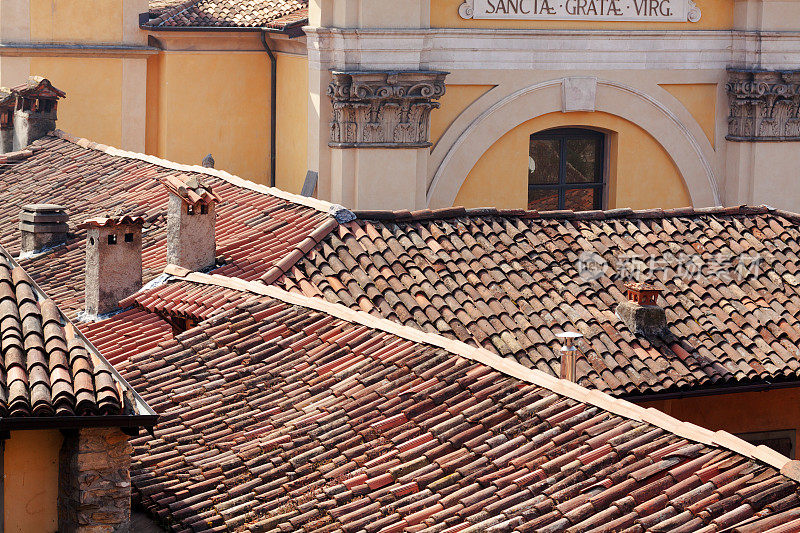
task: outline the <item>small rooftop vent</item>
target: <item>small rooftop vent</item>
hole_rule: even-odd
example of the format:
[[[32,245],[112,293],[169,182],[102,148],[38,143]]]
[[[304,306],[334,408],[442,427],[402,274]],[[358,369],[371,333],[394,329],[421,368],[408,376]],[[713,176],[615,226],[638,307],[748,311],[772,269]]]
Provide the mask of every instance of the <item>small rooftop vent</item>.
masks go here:
[[[634,334],[657,334],[666,329],[666,316],[663,308],[656,304],[661,291],[652,284],[644,282],[625,283],[627,299],[617,306],[616,314]]]
[[[28,204],[23,207],[19,217],[20,219],[19,227],[21,231],[21,256],[37,253],[49,248],[62,244],[67,240],[68,230],[68,216],[64,206],[53,204]]]
[[[575,332],[565,332],[556,334],[556,338],[563,339],[563,344],[560,349],[560,378],[575,382],[577,381],[576,368],[576,361],[579,351],[575,344],[577,340],[583,337],[582,334]]]

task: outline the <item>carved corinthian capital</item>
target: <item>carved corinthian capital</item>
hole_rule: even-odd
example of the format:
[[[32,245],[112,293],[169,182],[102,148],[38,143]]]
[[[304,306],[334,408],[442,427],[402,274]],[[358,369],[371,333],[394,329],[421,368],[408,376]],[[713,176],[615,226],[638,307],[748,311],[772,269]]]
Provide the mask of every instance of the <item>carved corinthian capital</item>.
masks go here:
[[[431,71],[394,72],[388,71],[362,71],[334,72],[327,93],[332,100],[333,108],[329,146],[340,148],[373,147],[416,148],[429,146],[429,122],[431,110],[440,106],[436,101],[445,93],[445,72]]]
[[[800,141],[800,70],[786,71],[770,71],[750,69],[729,69],[726,87],[730,103],[728,140],[735,141]]]

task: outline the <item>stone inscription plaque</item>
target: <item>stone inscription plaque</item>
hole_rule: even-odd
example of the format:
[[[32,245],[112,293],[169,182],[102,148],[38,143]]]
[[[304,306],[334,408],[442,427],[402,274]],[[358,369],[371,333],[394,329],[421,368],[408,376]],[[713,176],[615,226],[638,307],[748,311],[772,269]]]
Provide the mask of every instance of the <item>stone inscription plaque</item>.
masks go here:
[[[637,21],[668,22],[698,22],[702,13],[692,0],[466,0],[459,6],[459,13],[462,18],[469,19],[549,20]]]

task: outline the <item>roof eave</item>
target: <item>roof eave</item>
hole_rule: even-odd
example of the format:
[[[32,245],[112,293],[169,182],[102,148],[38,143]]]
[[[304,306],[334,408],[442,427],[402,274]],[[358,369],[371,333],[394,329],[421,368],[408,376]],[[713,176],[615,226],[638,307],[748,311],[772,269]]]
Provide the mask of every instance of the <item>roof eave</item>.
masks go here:
[[[614,394],[618,397],[634,403],[699,397],[751,392],[762,392],[779,389],[800,387],[800,380],[776,381],[762,380],[760,381],[754,380],[749,383],[738,385],[733,384],[710,388],[694,387],[681,390],[668,390],[661,392],[640,392],[634,393]]]
[[[69,416],[49,416],[39,417],[35,416],[25,417],[12,417],[0,418],[0,433],[11,431],[28,430],[59,429],[59,430],[104,427],[117,427],[123,429],[137,429],[144,428],[149,430],[154,427],[158,419],[158,415],[154,414],[140,415],[123,415]]]
[[[152,26],[147,23],[148,17],[148,13],[142,13],[140,16],[139,28],[145,31],[154,32],[230,32],[253,33],[251,32],[281,34],[293,38],[304,35],[303,27],[308,23],[308,18],[289,23],[279,28],[266,26],[256,27],[222,26]]]

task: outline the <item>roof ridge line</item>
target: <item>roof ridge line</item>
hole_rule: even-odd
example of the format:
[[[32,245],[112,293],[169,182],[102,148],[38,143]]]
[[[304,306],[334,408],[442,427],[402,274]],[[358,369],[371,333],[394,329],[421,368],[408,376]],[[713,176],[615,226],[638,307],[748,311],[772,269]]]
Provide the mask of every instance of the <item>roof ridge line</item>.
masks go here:
[[[292,305],[297,305],[328,314],[339,319],[380,330],[408,340],[436,346],[458,356],[482,363],[497,371],[578,401],[592,405],[626,418],[647,423],[689,440],[727,449],[738,454],[769,465],[796,482],[800,482],[800,461],[794,461],[763,445],[755,446],[725,431],[714,431],[686,422],[681,421],[654,408],[645,408],[595,389],[588,389],[573,382],[555,377],[536,369],[530,369],[513,360],[501,356],[490,351],[433,333],[423,331],[322,299],[289,292],[276,286],[219,275],[195,272],[173,265],[167,265],[163,273],[198,284],[213,285],[274,298]]]
[[[589,220],[628,219],[660,219],[721,214],[730,216],[775,213],[800,221],[800,214],[776,209],[770,206],[742,204],[738,206],[685,207],[664,209],[660,208],[644,209],[619,208],[604,210],[589,210],[585,211],[557,210],[542,211],[521,209],[502,209],[491,207],[470,208],[456,207],[425,209],[415,211],[403,210],[353,210],[358,220],[367,220],[408,222],[478,216],[496,216],[509,218],[536,219]]]
[[[306,197],[284,191],[275,187],[270,187],[253,182],[219,169],[208,168],[197,165],[189,165],[175,162],[143,153],[124,150],[76,136],[62,130],[56,129],[48,134],[58,138],[78,145],[84,148],[99,151],[112,156],[129,158],[139,160],[173,170],[198,173],[216,177],[233,185],[263,194],[268,195],[329,214],[335,209],[334,204],[326,201],[310,197]]]
[[[34,150],[28,147],[15,151],[3,153],[0,157],[0,164],[2,164],[14,162],[29,158],[30,157],[35,154],[39,150]]]

